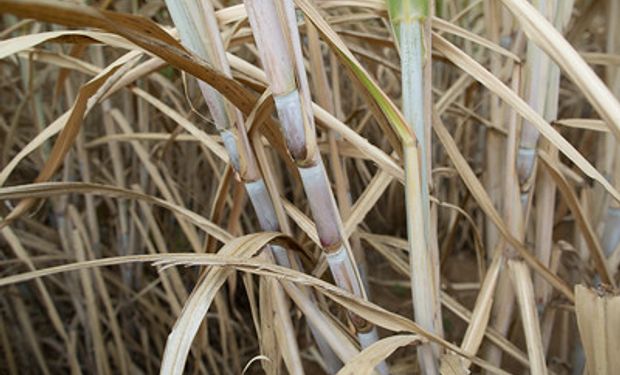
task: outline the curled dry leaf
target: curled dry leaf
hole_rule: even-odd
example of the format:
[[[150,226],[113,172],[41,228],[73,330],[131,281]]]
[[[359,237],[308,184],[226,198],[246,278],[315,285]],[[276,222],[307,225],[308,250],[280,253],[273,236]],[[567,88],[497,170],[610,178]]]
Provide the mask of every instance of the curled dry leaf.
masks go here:
[[[419,335],[394,335],[378,341],[362,351],[351,359],[343,368],[338,371],[337,375],[370,375],[374,373],[375,366],[385,359],[395,351],[401,347],[419,343],[424,341]]]

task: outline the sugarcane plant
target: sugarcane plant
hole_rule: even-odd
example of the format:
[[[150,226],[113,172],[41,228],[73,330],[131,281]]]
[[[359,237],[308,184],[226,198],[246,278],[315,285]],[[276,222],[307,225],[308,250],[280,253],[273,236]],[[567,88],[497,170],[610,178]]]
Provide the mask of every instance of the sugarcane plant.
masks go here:
[[[239,110],[231,105],[220,93],[204,82],[196,80],[229,156],[231,166],[244,185],[258,219],[261,229],[265,231],[281,231],[274,205],[263,178],[248,138],[243,116]],[[166,0],[166,4],[183,45],[198,56],[206,60],[227,77],[232,77],[231,72],[213,8],[210,0]],[[330,372],[335,373],[342,364],[319,333],[310,325],[313,336]],[[276,244],[271,244],[266,247],[277,264],[290,268],[301,263],[296,258],[290,259],[285,249]],[[289,314],[281,309],[279,318],[286,320],[285,326],[292,327]],[[293,335],[283,335],[289,341],[284,344],[297,348],[297,343]],[[285,301],[278,301],[278,306],[286,306]],[[282,298],[284,293],[278,292],[275,298]],[[299,363],[294,368],[301,369]]]
[[[431,148],[430,143],[431,111],[432,106],[431,63],[431,34],[430,26],[433,3],[431,0],[387,0],[390,19],[399,49],[401,62],[402,100],[403,114],[415,136],[419,150],[419,181],[407,180],[407,207],[421,212],[419,217],[408,217],[408,232],[410,247],[410,266],[415,320],[424,328],[440,336],[443,332],[441,316],[439,280],[439,259],[436,238],[431,231],[433,227],[431,220],[429,187],[430,155]],[[438,369],[439,347],[428,344],[418,347],[418,357],[422,371],[427,374],[437,373]],[[419,187],[419,191],[411,191],[413,185]],[[422,225],[423,231],[415,230]],[[415,178],[410,173],[407,178]],[[408,207],[417,204],[421,207]],[[406,152],[405,157],[412,156]],[[420,195],[414,198],[411,194]],[[425,245],[421,245],[422,238]],[[420,245],[414,246],[417,241]]]
[[[360,276],[356,262],[343,229],[342,222],[317,144],[311,98],[304,66],[293,1],[244,0],[245,5],[254,37],[273,97],[288,151],[296,164],[305,190],[322,248],[326,256],[329,267],[337,285],[359,297],[366,299],[366,292]],[[363,349],[377,341],[376,328],[368,322],[353,314],[349,314],[350,319]],[[384,364],[378,367],[384,373],[388,371]]]

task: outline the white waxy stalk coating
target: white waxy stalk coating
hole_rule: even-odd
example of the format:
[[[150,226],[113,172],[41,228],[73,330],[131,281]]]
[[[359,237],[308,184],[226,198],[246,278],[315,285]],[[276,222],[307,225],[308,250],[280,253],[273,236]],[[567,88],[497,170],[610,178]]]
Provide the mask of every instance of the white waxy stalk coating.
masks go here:
[[[304,125],[302,107],[299,92],[295,90],[287,94],[274,96],[274,100],[279,118],[280,118],[282,128],[289,151],[295,160],[301,160],[305,159],[306,147],[305,127]]]

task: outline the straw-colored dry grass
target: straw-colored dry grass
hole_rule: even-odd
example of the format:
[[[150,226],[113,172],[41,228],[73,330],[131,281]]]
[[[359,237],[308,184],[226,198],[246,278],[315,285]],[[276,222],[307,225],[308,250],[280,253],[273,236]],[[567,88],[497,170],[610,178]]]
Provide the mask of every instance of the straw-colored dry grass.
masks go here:
[[[402,374],[530,373],[535,374],[611,374],[619,367],[620,163],[620,2],[613,0],[276,0],[279,22],[265,22],[263,11],[270,0],[173,0],[59,1],[1,0],[0,13],[0,373],[199,374],[281,373]]]

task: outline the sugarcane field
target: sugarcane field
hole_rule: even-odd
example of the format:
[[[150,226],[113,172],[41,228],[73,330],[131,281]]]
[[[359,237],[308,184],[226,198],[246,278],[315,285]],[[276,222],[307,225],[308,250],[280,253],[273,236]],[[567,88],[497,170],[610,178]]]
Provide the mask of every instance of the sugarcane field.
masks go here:
[[[465,375],[469,374],[620,375],[620,0],[0,0],[0,374],[241,375]]]

